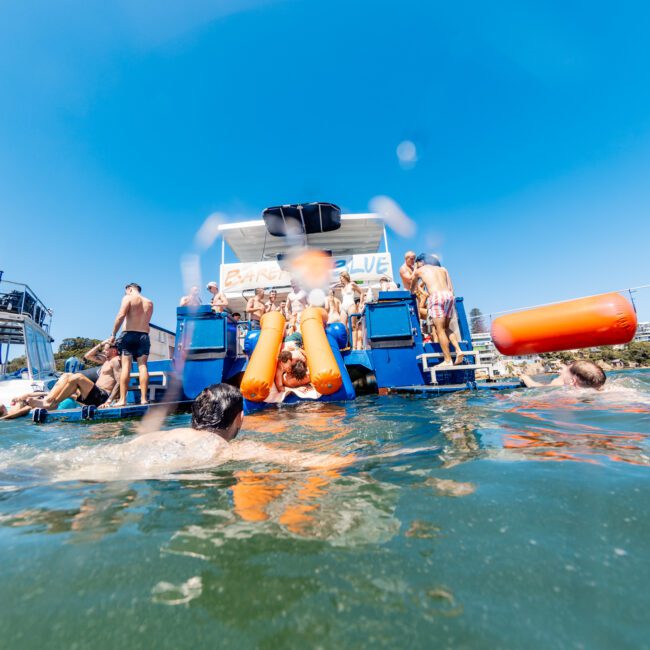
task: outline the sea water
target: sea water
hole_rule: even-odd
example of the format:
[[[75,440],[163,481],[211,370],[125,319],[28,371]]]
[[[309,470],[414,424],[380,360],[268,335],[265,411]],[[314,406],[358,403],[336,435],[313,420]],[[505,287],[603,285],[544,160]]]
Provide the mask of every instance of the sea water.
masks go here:
[[[457,394],[432,398],[369,396],[348,404],[308,404],[268,411],[247,418],[240,436],[274,447],[355,457],[344,469],[305,470],[274,465],[264,461],[203,463],[208,448],[185,449],[179,461],[173,446],[138,450],[139,458],[126,458],[122,444],[136,435],[137,422],[35,425],[25,420],[0,424],[0,648],[156,648],[273,647],[634,648],[650,646],[648,566],[650,555],[650,371],[612,373],[607,391],[599,393],[558,388]],[[100,481],[81,480],[75,472],[88,467],[103,467]],[[189,416],[174,416],[165,427],[188,426]]]

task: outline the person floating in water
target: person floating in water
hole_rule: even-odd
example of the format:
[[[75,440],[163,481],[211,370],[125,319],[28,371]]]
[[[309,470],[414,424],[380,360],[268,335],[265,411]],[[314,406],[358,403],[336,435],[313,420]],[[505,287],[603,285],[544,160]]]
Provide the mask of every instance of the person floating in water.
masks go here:
[[[94,382],[82,373],[64,373],[49,392],[34,392],[15,398],[6,413],[0,413],[0,419],[13,419],[25,416],[34,408],[43,408],[49,410],[55,410],[61,402],[68,398],[72,398],[83,405],[90,405],[101,408],[109,405],[118,394],[121,370],[118,350],[116,345],[107,343],[104,347],[103,355],[105,359],[99,371],[98,380]]]
[[[596,390],[601,390],[606,381],[606,375],[602,368],[590,361],[584,360],[577,360],[568,365],[562,367],[558,376],[549,383],[541,383],[534,380],[528,375],[524,374],[519,375],[521,380],[525,386],[530,388],[560,386],[566,386],[574,388],[590,388]]]
[[[122,366],[120,382],[120,397],[115,406],[120,407],[126,404],[132,361],[136,361],[138,366],[141,400],[142,405],[148,403],[148,377],[147,361],[150,349],[149,329],[154,307],[153,302],[141,295],[141,286],[135,283],[131,283],[125,286],[125,295],[122,300],[109,341],[115,343],[117,334],[124,323],[123,333],[116,342],[122,358]]]
[[[121,462],[85,463],[76,469],[60,474],[57,480],[69,480],[73,477],[84,480],[98,480],[120,478],[129,473],[144,474],[150,476],[193,469],[208,468],[227,461],[256,461],[308,468],[332,468],[345,466],[357,459],[353,456],[345,457],[333,455],[278,449],[253,441],[235,441],[244,423],[243,398],[238,388],[225,384],[214,384],[203,390],[194,401],[192,408],[191,427],[141,434],[126,442],[110,445],[105,448],[113,452],[117,451]],[[75,458],[80,456],[79,450],[74,450]],[[97,446],[92,449],[97,458]],[[165,451],[161,454],[156,452],[161,449]]]
[[[464,359],[457,337],[450,328],[450,324],[455,305],[455,300],[453,286],[447,269],[441,265],[439,260],[436,256],[422,254],[417,261],[422,263],[414,272],[411,279],[410,291],[415,293],[418,280],[422,280],[426,287],[428,294],[428,314],[436,331],[443,355],[443,361],[436,368],[453,365],[450,350],[450,343],[454,347],[456,354],[455,366],[461,364]]]

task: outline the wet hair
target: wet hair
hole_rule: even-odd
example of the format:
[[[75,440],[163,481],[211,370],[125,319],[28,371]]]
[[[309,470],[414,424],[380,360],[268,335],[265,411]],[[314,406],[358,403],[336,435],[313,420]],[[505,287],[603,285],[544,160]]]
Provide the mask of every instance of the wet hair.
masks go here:
[[[597,390],[601,388],[606,383],[606,375],[602,368],[590,361],[584,360],[575,361],[569,365],[569,370],[576,379],[579,386],[585,388],[593,388]]]
[[[298,359],[294,365],[291,373],[296,379],[301,380],[306,376],[307,372],[307,368],[306,364],[302,361]]]
[[[125,286],[125,289],[134,288],[139,292],[143,291],[142,290],[141,286],[139,284],[135,283],[130,283]]]
[[[222,383],[212,385],[202,391],[196,398],[192,406],[192,428],[199,430],[215,431],[228,429],[243,410],[243,398],[239,389],[230,385]]]
[[[284,350],[280,352],[278,359],[281,363],[286,363],[291,361],[293,357],[292,356],[291,352],[287,350]]]

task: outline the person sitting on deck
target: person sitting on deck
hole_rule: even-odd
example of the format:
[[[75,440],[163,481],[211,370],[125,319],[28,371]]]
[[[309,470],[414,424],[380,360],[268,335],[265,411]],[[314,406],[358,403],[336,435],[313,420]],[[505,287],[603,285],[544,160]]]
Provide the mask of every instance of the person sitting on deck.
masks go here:
[[[117,396],[121,371],[121,365],[118,350],[116,344],[110,344],[106,350],[106,359],[100,368],[98,380],[94,382],[81,373],[63,373],[49,393],[39,392],[30,393],[14,399],[10,408],[1,419],[13,419],[27,415],[34,408],[43,408],[49,410],[55,410],[61,402],[70,397],[82,404],[103,408],[108,407]]]
[[[259,330],[261,327],[260,322],[266,307],[263,300],[265,292],[263,288],[257,288],[254,295],[247,302],[246,308],[247,316],[251,324],[251,330]]]
[[[562,367],[558,376],[549,383],[541,383],[534,380],[529,376],[521,373],[520,378],[526,387],[530,388],[564,386],[575,388],[590,388],[596,390],[601,390],[606,381],[606,373],[596,364],[587,360],[578,360]]]
[[[228,305],[228,300],[224,293],[220,291],[216,282],[210,281],[206,286],[207,290],[210,292],[212,296],[211,301],[212,311],[217,313],[221,313]]]
[[[410,291],[414,292],[417,283],[420,279],[424,284],[428,293],[427,307],[429,316],[436,331],[443,355],[443,362],[436,367],[453,365],[450,350],[450,342],[456,352],[455,366],[460,364],[464,361],[464,356],[460,348],[457,337],[450,328],[450,323],[455,305],[455,300],[452,283],[447,269],[440,265],[439,259],[435,256],[427,255],[421,255],[421,264],[414,272],[411,280]]]
[[[181,298],[179,305],[181,307],[193,307],[200,306],[202,303],[200,295],[199,287],[195,285],[190,288],[189,293]]]

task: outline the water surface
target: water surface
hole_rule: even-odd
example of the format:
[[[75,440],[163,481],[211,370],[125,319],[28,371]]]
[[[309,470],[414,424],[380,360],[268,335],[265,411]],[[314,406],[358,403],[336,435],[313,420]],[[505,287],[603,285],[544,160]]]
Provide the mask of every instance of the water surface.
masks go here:
[[[348,468],[335,470],[300,470],[262,462],[230,463],[160,479],[126,473],[104,482],[57,479],[91,462],[114,463],[121,472],[120,444],[135,434],[136,423],[56,424],[0,423],[0,637],[3,647],[37,648],[268,647],[499,647],[616,648],[648,646],[648,587],[650,466],[650,371],[614,373],[609,389],[601,394],[552,389],[489,394],[459,394],[434,398],[365,397],[346,405],[300,405],[247,417],[241,436],[277,447],[358,457]],[[169,419],[168,427],[188,425],[187,415]],[[174,451],[151,449],[151,456]]]

